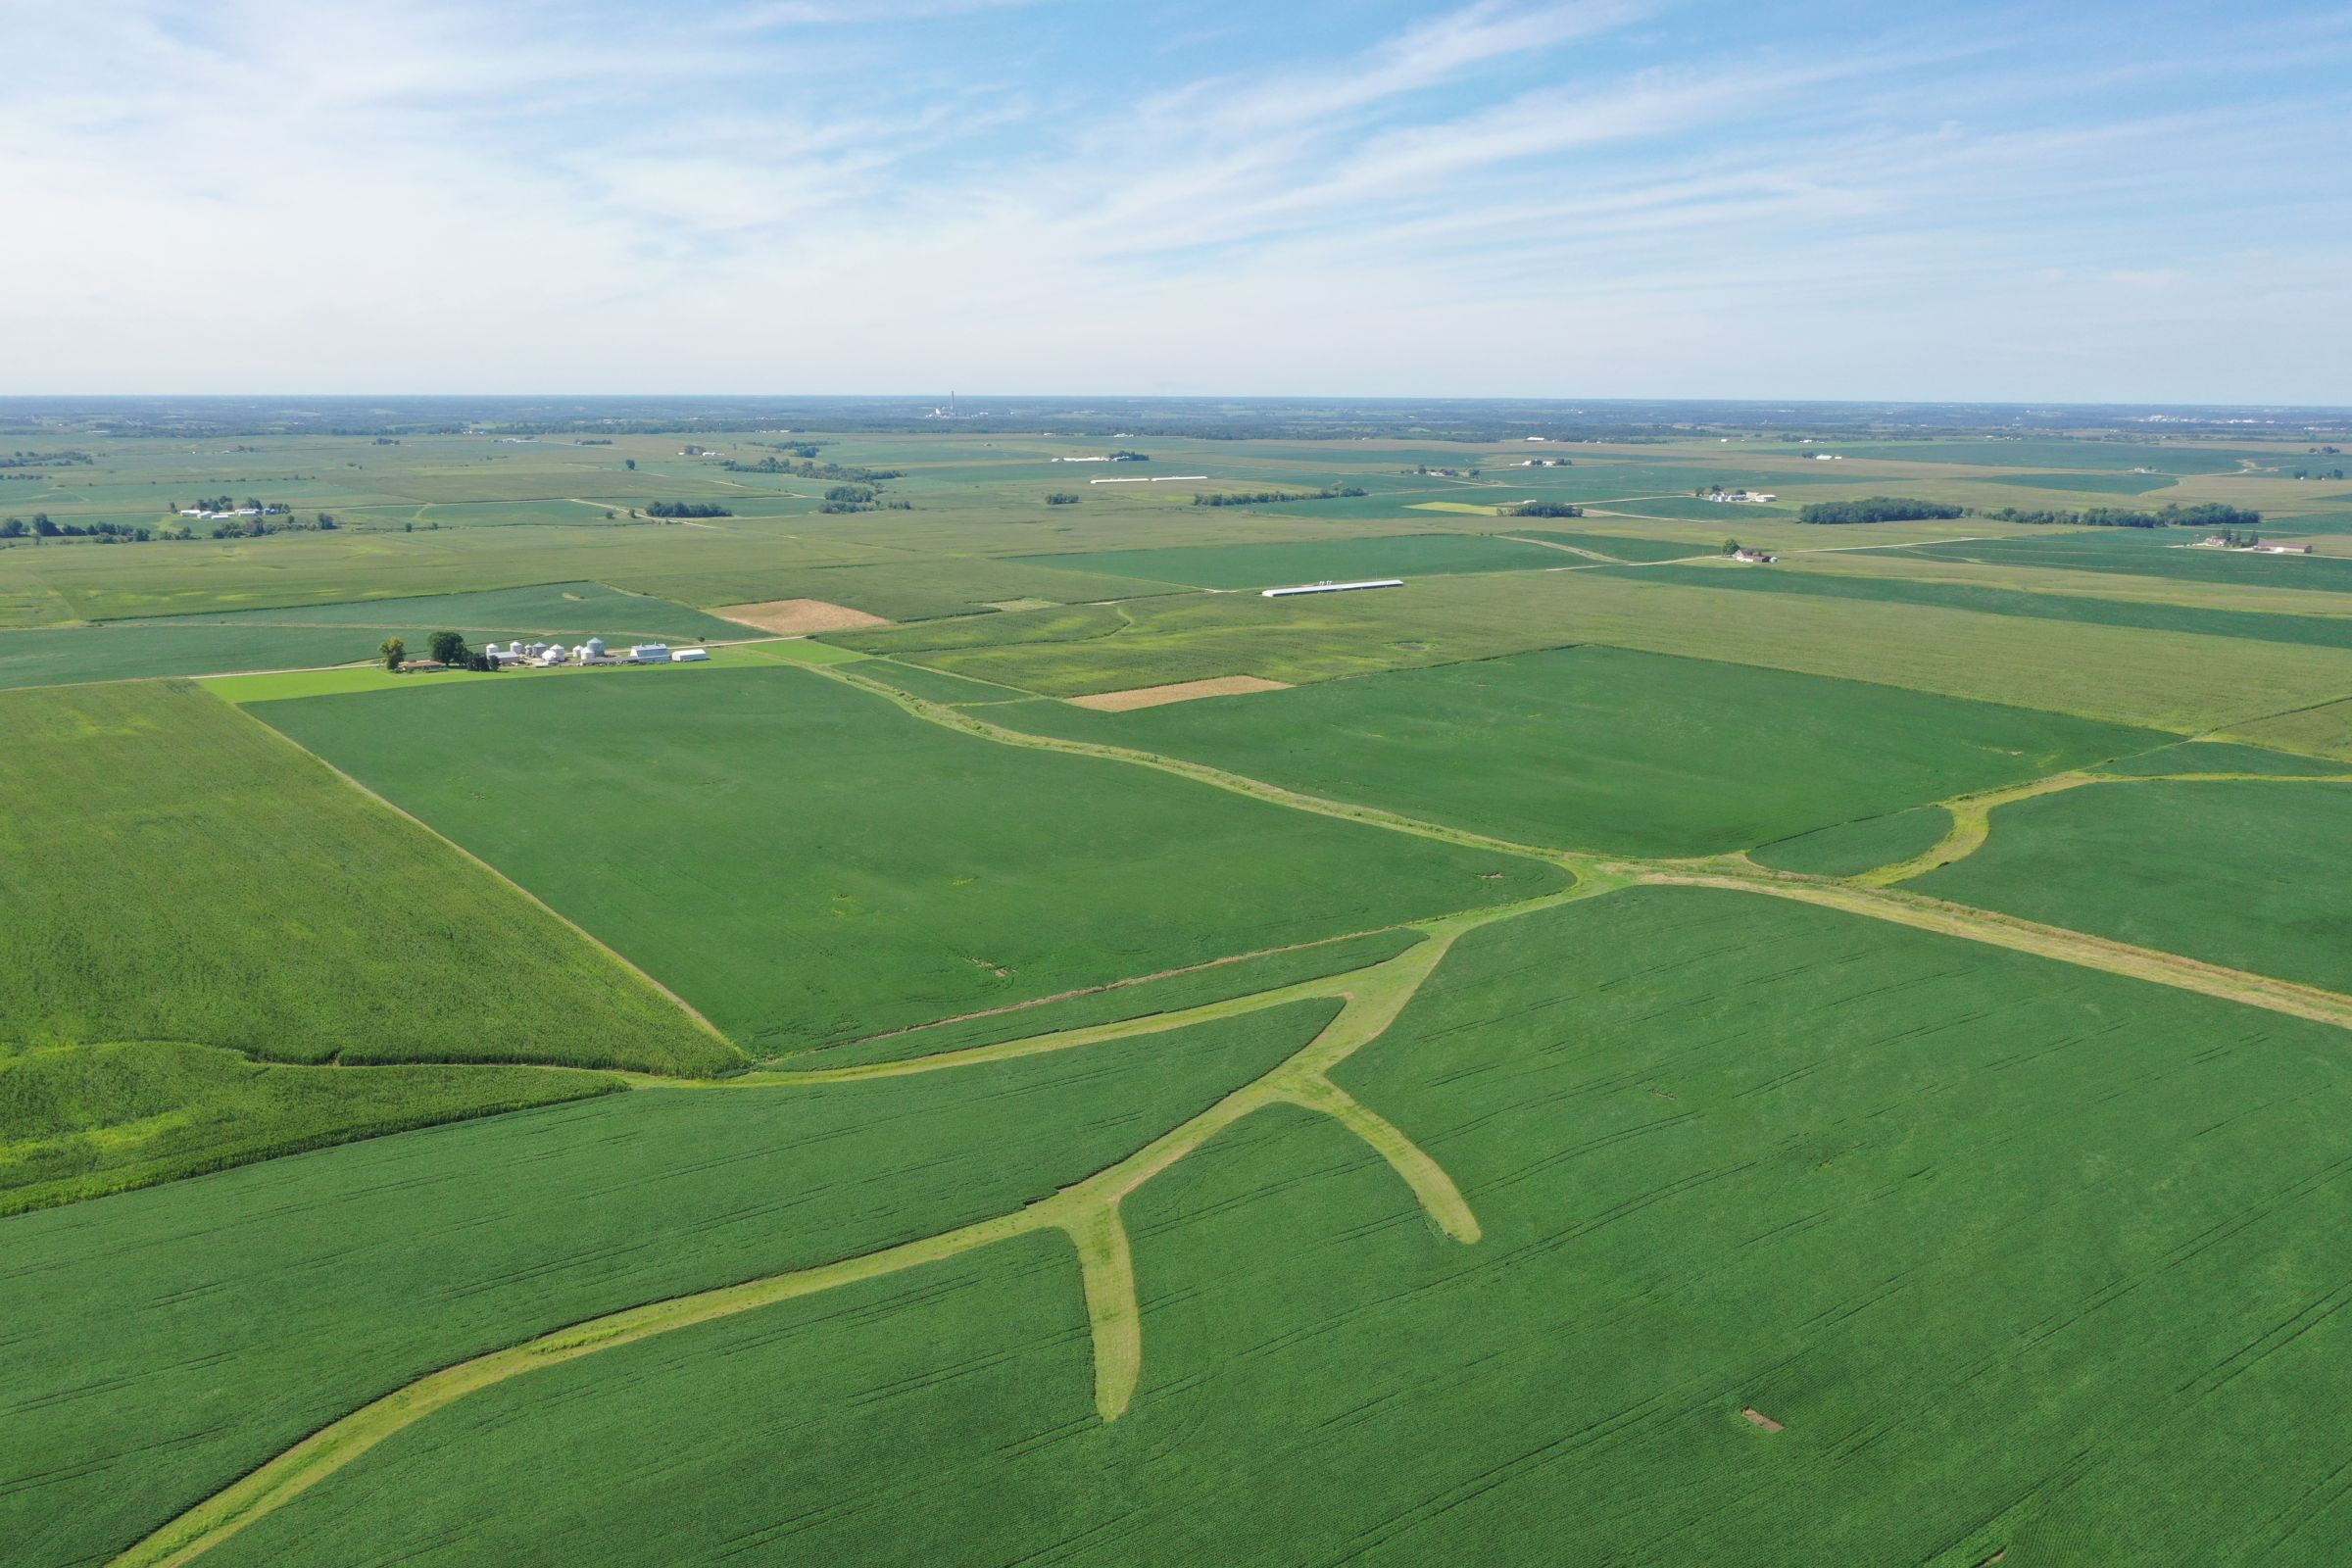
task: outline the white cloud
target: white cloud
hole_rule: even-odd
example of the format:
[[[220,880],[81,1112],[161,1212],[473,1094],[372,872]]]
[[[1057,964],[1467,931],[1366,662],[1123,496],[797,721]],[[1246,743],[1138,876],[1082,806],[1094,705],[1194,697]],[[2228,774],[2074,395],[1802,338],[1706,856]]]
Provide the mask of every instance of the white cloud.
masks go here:
[[[1023,38],[1037,18],[996,4],[749,5],[693,14],[405,0],[367,9],[267,0],[0,0],[0,193],[19,221],[0,258],[9,345],[0,390],[884,390],[950,384],[1016,389],[1454,393],[2092,396],[2142,388],[2169,311],[2180,395],[2312,395],[2344,315],[2343,223],[2307,200],[2281,255],[2218,254],[2231,210],[2260,214],[2326,190],[2347,118],[2328,88],[2243,95],[2225,50],[2202,77],[2166,47],[2155,107],[2129,60],[2101,58],[2126,90],[2100,100],[2064,51],[1986,60],[1983,38],[1921,29],[1839,44],[1690,42],[1666,13],[1621,3],[1468,5],[1311,67],[1284,61],[1140,91],[1021,72],[1012,52],[966,60],[941,36]],[[913,23],[921,47],[893,53],[889,28]],[[2295,346],[2250,355],[2248,334]]]

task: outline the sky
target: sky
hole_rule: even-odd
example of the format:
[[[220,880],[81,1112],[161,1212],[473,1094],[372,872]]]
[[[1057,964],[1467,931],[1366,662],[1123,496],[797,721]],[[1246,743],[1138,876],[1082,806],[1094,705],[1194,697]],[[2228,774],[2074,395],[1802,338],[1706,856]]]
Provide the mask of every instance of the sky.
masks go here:
[[[2352,7],[2275,3],[1787,4],[1769,0],[1496,0],[1417,6],[1375,0],[0,0],[0,393],[894,393],[1773,398],[2352,404]]]

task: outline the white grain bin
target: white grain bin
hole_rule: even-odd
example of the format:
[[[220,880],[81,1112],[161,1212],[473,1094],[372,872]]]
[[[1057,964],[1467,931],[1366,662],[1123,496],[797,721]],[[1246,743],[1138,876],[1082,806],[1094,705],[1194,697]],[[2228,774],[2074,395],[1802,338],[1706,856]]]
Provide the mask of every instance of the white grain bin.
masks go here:
[[[603,658],[606,653],[606,646],[602,639],[597,637],[591,637],[584,646],[583,657],[588,658]]]

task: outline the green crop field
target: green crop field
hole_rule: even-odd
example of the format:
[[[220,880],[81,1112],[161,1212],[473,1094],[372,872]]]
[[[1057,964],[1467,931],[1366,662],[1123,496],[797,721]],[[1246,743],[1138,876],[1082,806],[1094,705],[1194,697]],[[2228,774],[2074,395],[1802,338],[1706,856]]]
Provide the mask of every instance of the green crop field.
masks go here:
[[[2352,695],[2352,649],[2280,645],[2148,628],[2049,621],[1928,606],[1819,599],[1658,578],[1647,567],[1424,579],[1396,590],[1270,602],[1251,596],[1163,598],[1113,609],[1013,614],[899,630],[842,634],[828,640],[1047,695],[1070,696],[1241,673],[1294,684],[1586,643],[1785,668],[2188,733]]]
[[[1952,827],[1950,814],[1937,807],[1917,808],[1837,823],[1750,849],[1749,858],[1768,867],[1821,876],[1847,877],[1878,867],[1904,862],[1933,849]],[[2128,769],[2135,759],[2126,759],[2105,765]]]
[[[0,696],[0,790],[12,803],[0,830],[0,1205],[142,1182],[279,1151],[611,1087],[563,1072],[360,1069],[360,1063],[526,1062],[707,1072],[741,1058],[651,988],[478,866],[349,787],[261,726],[186,684],[124,683]]]
[[[2109,572],[2312,592],[2352,593],[2352,560],[2318,556],[2265,556],[2190,546],[2171,531],[2114,528],[2032,538],[2015,538],[1915,547],[1931,559],[2095,572]]]
[[[2352,579],[2340,483],[2293,479],[2352,444],[2308,410],[2212,421],[1846,406],[973,399],[950,419],[902,399],[1,400],[0,840],[0,1563],[7,1568],[654,1568],[676,1564],[1655,1564],[2062,1568],[2352,1559],[2339,1187],[2352,1162],[2352,923],[2338,892],[2352,808]],[[486,641],[707,642],[688,666],[393,672],[371,656],[441,629]],[[2331,553],[2272,559],[2182,548],[2191,531],[2020,523],[1998,511],[2167,503],[2230,507]],[[1931,500],[1965,515],[1845,527],[1796,522],[1801,501]],[[1268,601],[1257,588],[1392,575],[1399,589]],[[1508,515],[1530,498],[1590,508],[1581,519]],[[1713,485],[1779,494],[1769,507],[1704,502]],[[1727,536],[1782,559],[1722,561]]]
[[[456,1519],[471,1550],[515,1563],[688,1561],[778,1548],[830,1560],[1289,1561],[1355,1542],[1433,1561],[1556,1562],[1559,1540],[1528,1519],[1570,1520],[1585,1549],[1626,1560],[1974,1560],[2080,1539],[2087,1508],[2115,1538],[2222,1462],[2282,1507],[2333,1469],[2332,1454],[2260,1412],[2299,1388],[2333,1411],[2348,1384],[2336,1357],[2287,1329],[2340,1281],[2313,1225],[2343,1146],[2347,1082],[2328,1031],[1833,914],[1721,893],[1667,892],[1606,900],[1470,936],[1386,1038],[1341,1067],[1341,1086],[1422,1139],[1479,1220],[1469,1247],[1416,1218],[1405,1184],[1336,1123],[1282,1106],[1247,1121],[1127,1198],[1144,1356],[1134,1404],[1110,1426],[1093,1419],[1086,1326],[1066,1243],[1034,1234],[505,1380],[393,1435],[216,1548],[220,1562],[345,1565],[446,1552]],[[2261,1539],[2266,1509],[2206,1508],[2169,1518],[2168,1545],[2221,1559]],[[2276,1342],[2241,1399],[2215,1399],[2246,1346]],[[2120,1402],[2133,1414],[2117,1451],[2086,1444]]]
[[[1484,534],[1424,534],[1348,540],[1101,553],[1031,558],[1027,564],[1211,588],[1250,589],[1332,580],[1550,568],[1574,564],[1574,558],[1554,550]]]
[[[1412,916],[1547,892],[1560,877],[1527,862],[1293,814],[1190,781],[956,735],[815,673],[783,667],[653,678],[477,683],[393,699],[376,695],[266,704],[253,711],[493,863],[669,985],[756,1054],[776,1054],[1242,953],[1385,926]],[[1039,798],[1056,803],[1050,814],[1015,808]]]
[[[1626,854],[1690,856],[1741,849],[1830,824],[2034,777],[2162,744],[2164,735],[1848,681],[1594,647],[1562,650],[1123,713],[1097,713],[1047,703],[983,710],[997,722],[1196,760],[1323,797],[1358,802],[1525,844]]]
[[[2284,778],[2276,781],[2142,782],[2067,791],[2002,806],[1992,814],[1989,840],[1973,855],[1907,884],[1923,893],[2332,990],[2352,991],[2352,917],[2333,867],[2314,858],[2314,846],[2340,841],[2352,827],[2352,785]]]
[[[1709,588],[1788,594],[1950,609],[1977,612],[2336,648],[2352,648],[2352,616],[2215,609],[2173,603],[2153,603],[2045,591],[2011,589],[1989,585],[1797,570],[1733,572],[1702,566],[1666,566],[1644,575],[1649,580]]]
[[[11,1331],[0,1343],[0,1533],[21,1562],[100,1560],[351,1406],[395,1389],[420,1371],[600,1312],[858,1254],[1020,1207],[1119,1158],[1297,1051],[1331,1009],[1306,1003],[1136,1042],[863,1083],[648,1092],[329,1151],[207,1179],[13,1219],[0,1295]]]

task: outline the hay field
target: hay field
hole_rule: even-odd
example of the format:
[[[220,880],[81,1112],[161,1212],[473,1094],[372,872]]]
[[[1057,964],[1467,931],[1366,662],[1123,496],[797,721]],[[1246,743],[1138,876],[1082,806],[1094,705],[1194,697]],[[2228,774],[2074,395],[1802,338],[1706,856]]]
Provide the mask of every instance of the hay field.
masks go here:
[[[372,696],[271,703],[252,710],[494,864],[669,985],[758,1055],[776,1054],[1232,955],[1551,891],[1565,877],[1538,864],[1302,814],[1152,770],[996,744],[950,732],[809,670],[698,670],[690,682],[638,679],[473,683],[396,698]]]

